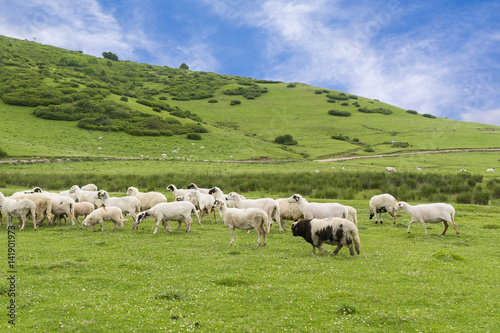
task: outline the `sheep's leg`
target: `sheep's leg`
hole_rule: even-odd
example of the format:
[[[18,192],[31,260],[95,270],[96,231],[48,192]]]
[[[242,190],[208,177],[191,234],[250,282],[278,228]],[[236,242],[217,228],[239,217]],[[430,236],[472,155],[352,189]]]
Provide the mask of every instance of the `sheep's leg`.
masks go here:
[[[159,218],[156,222],[155,227],[153,234],[156,234],[158,229],[159,223],[160,225],[160,221]],[[166,224],[164,224],[166,222],[162,221],[163,224],[165,228],[166,230]],[[168,221],[167,222],[168,224]]]
[[[116,232],[115,231],[117,227],[117,222],[113,220],[113,225],[112,232]]]
[[[457,225],[453,219],[452,218],[450,222],[451,224],[455,230],[458,237],[460,237],[460,233],[459,233]]]
[[[186,224],[186,231],[187,233],[191,232],[191,229],[193,221],[192,220],[190,216],[184,220]]]
[[[393,223],[396,224],[396,214],[393,210],[393,212],[389,212],[389,213],[393,218]]]
[[[261,244],[261,232],[258,227],[253,226],[255,227],[254,228],[258,234],[258,241],[257,246],[261,246],[262,242]]]
[[[318,249],[322,251],[320,252],[327,253],[327,251],[320,246],[317,246]]]
[[[102,233],[104,230],[103,225],[103,221],[98,222],[100,223],[101,231]]]
[[[449,226],[448,227],[448,223],[447,221],[443,221],[445,228],[442,234],[440,234],[444,236]]]
[[[234,227],[232,227],[231,229],[230,227],[231,240],[230,245],[233,245],[235,241],[234,238]]]
[[[217,216],[215,208],[213,211],[215,223],[217,224]]]
[[[407,233],[410,233],[411,228],[411,224],[414,222],[413,218],[409,223],[407,231]]]
[[[121,230],[124,231],[124,225],[123,221],[118,222],[120,223]]]
[[[93,232],[97,231],[95,229],[95,225],[96,224],[92,225]]]
[[[341,244],[339,244],[335,249],[332,254],[333,256],[334,254],[334,256],[338,254],[338,252],[342,249],[343,245]],[[352,247],[352,245],[350,246],[351,256],[354,256],[354,251]]]
[[[422,223],[425,233],[425,235],[428,235],[427,229],[426,228],[425,223],[423,220]]]
[[[22,226],[20,227],[20,231],[23,231],[24,230],[27,218],[27,216],[25,215],[21,215],[20,218],[20,222],[22,222]]]
[[[182,225],[182,221],[178,221],[178,228],[176,229],[180,229]]]

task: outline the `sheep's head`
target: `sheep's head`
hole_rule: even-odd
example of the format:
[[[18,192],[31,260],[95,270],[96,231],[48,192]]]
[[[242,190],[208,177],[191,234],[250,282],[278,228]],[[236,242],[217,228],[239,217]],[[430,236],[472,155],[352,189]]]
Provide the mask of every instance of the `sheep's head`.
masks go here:
[[[211,189],[210,189],[208,193],[210,194],[214,194],[216,191],[216,187],[215,187]]]
[[[33,192],[36,193],[42,193],[42,189],[39,187],[35,187],[34,189],[33,187]]]
[[[94,218],[95,217],[93,217],[89,215],[90,216],[88,216],[83,220],[82,225],[86,228],[87,228],[92,225],[96,223],[96,222]]]
[[[79,186],[78,185],[74,185],[70,188],[69,193],[74,193],[78,187],[79,190]]]
[[[166,188],[169,192],[170,191],[174,192],[175,188],[176,187],[172,184],[170,185]]]
[[[175,201],[184,201],[184,196],[177,196],[175,199]]]
[[[398,202],[395,208],[396,211],[400,210],[404,210],[404,205],[405,207],[406,203],[402,201]]]
[[[190,183],[187,187],[187,189],[197,189],[197,185],[193,183]]]
[[[300,201],[301,196],[299,194],[295,194],[287,201],[290,203],[298,203],[299,199]]]

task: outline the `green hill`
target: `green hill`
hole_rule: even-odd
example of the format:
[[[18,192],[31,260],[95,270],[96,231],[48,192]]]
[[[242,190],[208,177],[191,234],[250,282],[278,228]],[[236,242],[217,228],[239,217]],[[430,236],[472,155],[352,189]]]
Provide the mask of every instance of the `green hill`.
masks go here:
[[[11,157],[32,156],[55,157],[63,156],[133,158],[143,155],[157,158],[164,154],[169,158],[205,160],[288,159],[320,159],[338,156],[355,156],[388,154],[413,151],[467,148],[500,148],[500,127],[449,120],[402,109],[379,101],[307,85],[261,80],[123,61],[91,56],[50,46],[0,36],[0,147]],[[298,142],[295,146],[275,143],[275,137],[289,134]]]

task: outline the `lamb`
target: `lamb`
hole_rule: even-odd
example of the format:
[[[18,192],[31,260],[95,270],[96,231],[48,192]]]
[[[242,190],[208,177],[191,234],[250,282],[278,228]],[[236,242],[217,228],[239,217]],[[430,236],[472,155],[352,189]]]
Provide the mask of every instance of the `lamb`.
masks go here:
[[[397,172],[395,168],[393,167],[386,167],[386,172],[392,172],[396,173]]]
[[[89,202],[93,204],[94,204],[95,208],[98,208],[102,206],[102,200],[98,198],[98,192],[96,191],[90,191],[82,190],[78,185],[74,185],[70,188],[69,192],[71,193],[75,193],[77,198],[78,203],[79,202]]]
[[[192,183],[190,183],[187,187],[187,189],[197,190],[204,194],[209,194],[210,189],[203,188],[199,188],[196,184]]]
[[[183,222],[186,224],[186,232],[191,232],[192,222],[191,214],[195,214],[199,221],[199,217],[194,204],[188,201],[175,201],[177,202],[164,203],[160,203],[145,211],[140,212],[132,226],[132,229],[137,229],[140,223],[150,217],[155,219],[156,226],[153,233],[157,233],[160,222],[165,222],[164,227],[168,227],[171,233],[173,231],[168,222],[169,220]]]
[[[266,238],[266,234],[269,234],[270,226],[267,213],[263,210],[258,208],[247,208],[243,209],[235,208],[227,208],[226,202],[217,198],[214,203],[214,205],[219,211],[224,223],[230,230],[231,238],[230,245],[234,244],[234,231],[236,228],[242,230],[250,230],[255,229],[258,234],[258,241],[257,246],[265,246],[267,243]],[[263,242],[261,242],[261,238],[263,238]]]
[[[490,169],[485,170],[488,172],[494,172],[495,171],[495,167],[494,167]]]
[[[336,203],[310,203],[299,194],[295,194],[289,198],[289,203],[297,203],[299,209],[303,215],[305,219],[318,219],[332,217],[348,218],[348,211],[346,207],[340,204]]]
[[[13,228],[12,221],[12,217],[18,217],[20,220],[20,230],[23,231],[25,227],[26,223],[28,217],[31,217],[35,231],[37,230],[36,215],[36,206],[34,202],[28,199],[22,199],[18,200],[9,198],[6,198],[0,191],[0,207],[3,211],[6,216],[7,225],[7,229]],[[0,218],[0,226],[3,226],[3,219]]]
[[[292,232],[294,236],[300,236],[313,246],[312,254],[316,254],[316,248],[325,253],[327,251],[320,247],[324,243],[337,246],[331,255],[336,255],[343,246],[347,246],[349,249],[351,257],[355,257],[354,247],[359,256],[360,252],[360,241],[357,227],[349,220],[341,218],[326,218],[324,219],[305,219],[295,222],[291,225]]]
[[[118,223],[122,231],[124,231],[124,224],[127,220],[123,218],[121,209],[117,207],[109,206],[111,207],[103,207],[95,210],[91,213],[83,220],[82,225],[86,228],[92,226],[94,232],[95,230],[95,224],[99,223],[102,233],[104,229],[103,226],[103,221],[113,221],[113,226],[112,233],[116,230]]]
[[[414,222],[418,222],[422,223],[426,236],[428,234],[425,223],[439,223],[443,221],[445,228],[441,235],[445,235],[448,228],[448,222],[452,225],[455,230],[458,237],[461,237],[454,219],[455,211],[453,206],[445,203],[423,204],[412,206],[405,202],[401,201],[397,205],[396,210],[402,210],[410,214],[411,218],[407,232],[410,233],[411,225]]]
[[[98,191],[98,196],[103,202],[104,206],[108,207],[111,206],[119,207],[124,215],[129,214],[135,220],[137,215],[140,211],[141,206],[141,202],[137,198],[132,196],[118,197],[109,197],[109,194],[104,190]]]
[[[177,189],[175,185],[171,184],[165,190],[172,191],[174,195],[176,198],[180,196],[184,197],[186,195],[190,192],[189,191],[188,189]]]
[[[252,199],[241,199],[239,195],[235,192],[231,192],[226,196],[226,200],[230,201],[234,201],[236,208],[259,208],[265,211],[268,215],[269,225],[272,226],[272,220],[275,220],[278,224],[280,234],[284,231],[282,223],[280,217],[280,210],[278,202],[272,198]]]
[[[369,205],[370,209],[370,220],[375,216],[375,224],[378,224],[378,222],[376,214],[379,214],[380,220],[381,225],[383,222],[381,214],[386,212],[390,214],[393,218],[393,223],[396,224],[396,215],[395,210],[396,212],[397,201],[392,195],[388,194],[382,194],[374,196],[370,199]]]
[[[76,202],[74,208],[74,212],[76,220],[80,223],[79,216],[84,216],[84,219],[90,214],[94,211],[94,206],[92,203],[86,202]]]
[[[127,191],[127,195],[136,197],[141,203],[141,211],[149,209],[153,207],[159,203],[167,203],[167,198],[161,193],[152,191],[148,192],[141,192],[135,187],[129,187]]]
[[[285,226],[285,221],[289,220],[293,222],[297,221],[302,218],[303,218],[303,215],[298,206],[298,205],[289,202],[289,198],[285,198],[283,199],[276,199],[279,205],[280,211],[280,218],[282,222],[283,226],[283,230],[286,231]]]
[[[186,195],[184,199],[193,203],[199,209],[200,213],[200,218],[198,222],[200,224],[204,219],[204,215],[205,211],[207,212],[209,217],[209,221],[212,222],[211,218],[211,214],[213,209],[213,206],[215,199],[212,195],[202,193],[198,190],[190,190],[190,192]],[[217,218],[214,209],[214,215],[215,223],[217,223]]]
[[[16,200],[23,199],[28,199],[34,202],[36,206],[36,212],[37,220],[36,222],[37,226],[42,225],[44,219],[47,218],[48,224],[52,226],[52,199],[47,195],[39,193],[34,193],[32,194],[26,194],[11,196],[11,198]],[[35,224],[35,221],[32,222]]]
[[[58,224],[58,222],[61,216],[69,216],[71,223],[71,225],[75,225],[74,220],[75,216],[74,209],[76,203],[71,197],[61,196],[57,194],[51,194],[50,196],[52,200],[52,212]],[[65,221],[66,224],[66,218]]]

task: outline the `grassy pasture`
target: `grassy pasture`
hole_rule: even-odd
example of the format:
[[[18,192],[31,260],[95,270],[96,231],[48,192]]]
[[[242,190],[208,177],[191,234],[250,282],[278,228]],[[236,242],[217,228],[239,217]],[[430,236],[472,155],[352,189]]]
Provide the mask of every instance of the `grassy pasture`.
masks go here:
[[[266,247],[256,248],[256,233],[235,232],[236,244],[229,247],[229,231],[222,224],[206,223],[193,225],[192,234],[186,234],[183,228],[170,233],[162,229],[154,236],[152,219],[141,223],[139,231],[132,231],[128,222],[125,231],[110,232],[112,224],[106,224],[104,233],[88,231],[79,226],[40,227],[35,233],[31,228],[15,233],[16,255],[16,301],[18,306],[15,326],[9,326],[5,317],[0,326],[9,331],[68,331],[91,332],[111,331],[264,332],[276,331],[307,332],[331,331],[354,332],[400,332],[499,331],[498,308],[500,301],[498,268],[500,253],[494,246],[500,239],[498,219],[500,208],[457,204],[457,221],[461,237],[456,237],[451,229],[446,236],[440,236],[443,225],[428,225],[429,235],[425,236],[421,226],[414,224],[410,234],[405,233],[409,218],[404,212],[396,224],[376,225],[369,220],[365,200],[343,202],[358,209],[362,255],[350,259],[347,249],[342,249],[337,258],[326,254],[311,255],[311,246],[302,239],[293,237],[289,231],[280,235],[274,225]],[[2,304],[8,304],[7,266],[3,259],[0,283]],[[324,245],[330,254],[334,247]],[[6,240],[8,235],[4,229],[2,237]]]

